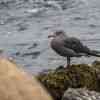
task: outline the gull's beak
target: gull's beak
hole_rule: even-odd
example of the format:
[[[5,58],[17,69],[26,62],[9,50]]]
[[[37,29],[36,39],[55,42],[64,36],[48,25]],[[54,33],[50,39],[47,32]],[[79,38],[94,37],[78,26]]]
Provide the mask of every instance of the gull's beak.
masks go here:
[[[55,36],[55,35],[49,35],[48,38],[56,37]]]

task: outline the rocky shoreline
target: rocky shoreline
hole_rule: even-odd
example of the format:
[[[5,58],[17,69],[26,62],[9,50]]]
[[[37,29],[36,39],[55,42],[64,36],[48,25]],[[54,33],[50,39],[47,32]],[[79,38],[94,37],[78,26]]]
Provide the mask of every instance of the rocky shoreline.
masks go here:
[[[59,67],[54,70],[51,70],[47,72],[43,72],[38,75],[37,77],[39,80],[47,89],[54,98],[54,100],[100,100],[100,92],[99,94],[100,90],[100,61],[96,61],[94,62],[90,65],[84,64],[75,65],[71,65],[69,69],[66,69],[62,66]],[[70,89],[70,93],[69,91]]]
[[[90,91],[85,88],[76,89],[70,88],[64,93],[64,94],[62,98],[62,100],[100,100],[100,93],[94,91]]]

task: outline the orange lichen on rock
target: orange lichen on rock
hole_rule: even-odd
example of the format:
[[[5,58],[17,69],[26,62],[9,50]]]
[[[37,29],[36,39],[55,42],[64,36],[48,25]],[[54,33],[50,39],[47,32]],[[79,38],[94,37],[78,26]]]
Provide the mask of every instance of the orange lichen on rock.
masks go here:
[[[15,63],[12,62],[6,59],[0,58],[0,100],[52,100],[51,96],[50,96],[40,84],[35,78],[36,77],[32,77],[32,78],[24,72],[23,71],[18,69]]]

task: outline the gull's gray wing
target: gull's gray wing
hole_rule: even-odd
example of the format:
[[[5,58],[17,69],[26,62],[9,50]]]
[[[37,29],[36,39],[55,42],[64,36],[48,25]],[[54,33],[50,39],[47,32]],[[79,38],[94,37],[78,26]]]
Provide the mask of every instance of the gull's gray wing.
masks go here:
[[[59,48],[55,49],[56,52],[62,56],[67,57],[78,57],[85,56],[83,54],[79,53],[77,53],[73,50],[69,48],[67,48],[63,46],[62,46]]]
[[[89,51],[89,48],[88,47],[83,45],[83,43],[80,43],[82,42],[78,39],[73,37],[69,38],[65,38],[64,41],[64,46],[67,48],[69,48],[73,50],[78,53],[85,53]]]

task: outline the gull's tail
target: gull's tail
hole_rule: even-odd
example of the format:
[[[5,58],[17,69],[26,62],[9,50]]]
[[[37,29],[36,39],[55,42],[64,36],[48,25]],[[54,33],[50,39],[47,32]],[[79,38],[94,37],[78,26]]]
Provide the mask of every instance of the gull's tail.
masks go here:
[[[100,57],[100,51],[96,50],[92,50],[90,49],[86,46],[83,47],[83,52],[90,56],[93,56]]]
[[[90,50],[88,53],[88,55],[99,57],[100,57],[100,51],[94,50]]]

